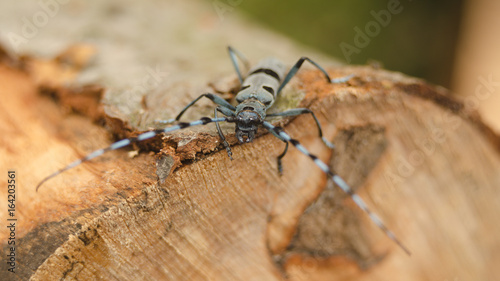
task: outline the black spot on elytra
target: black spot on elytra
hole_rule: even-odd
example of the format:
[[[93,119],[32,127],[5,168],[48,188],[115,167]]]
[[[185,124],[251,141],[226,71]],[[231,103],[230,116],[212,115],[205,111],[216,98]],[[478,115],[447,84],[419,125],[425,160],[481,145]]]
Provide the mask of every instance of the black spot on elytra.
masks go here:
[[[263,86],[263,89],[274,95],[274,89],[271,87],[267,86]]]
[[[280,81],[280,78],[278,74],[274,71],[270,69],[262,68],[260,68],[256,70],[249,74],[249,76],[254,74],[263,73],[264,73]]]

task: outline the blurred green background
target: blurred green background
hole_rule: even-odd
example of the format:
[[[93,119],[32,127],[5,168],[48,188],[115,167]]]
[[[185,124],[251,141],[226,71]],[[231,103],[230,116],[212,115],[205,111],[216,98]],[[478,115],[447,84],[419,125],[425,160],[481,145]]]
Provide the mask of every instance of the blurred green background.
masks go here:
[[[364,64],[374,61],[381,63],[384,68],[423,78],[433,83],[449,87],[463,4],[463,0],[444,0],[440,1],[418,0],[350,1],[346,0],[338,1],[314,0],[310,1],[292,0],[267,1],[263,0],[228,0],[227,5],[232,3],[237,12],[306,45],[311,46],[346,62],[348,61],[340,46],[342,42],[358,49],[359,53],[353,53],[349,56],[350,64]],[[373,36],[368,36],[369,42],[362,48],[357,48],[355,42],[356,26],[364,32],[368,24]],[[384,26],[376,22],[373,13],[386,14],[381,10],[389,11],[401,11],[392,15]],[[380,27],[378,33],[375,24]]]

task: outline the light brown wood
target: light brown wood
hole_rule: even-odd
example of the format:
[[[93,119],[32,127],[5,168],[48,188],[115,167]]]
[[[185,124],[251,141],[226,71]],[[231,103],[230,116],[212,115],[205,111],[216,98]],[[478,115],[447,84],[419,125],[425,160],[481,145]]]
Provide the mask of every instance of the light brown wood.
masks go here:
[[[161,156],[145,153],[131,159],[127,150],[117,151],[74,169],[48,182],[37,194],[33,191],[38,180],[61,166],[96,149],[110,144],[112,139],[105,129],[91,122],[84,112],[105,112],[98,109],[83,111],[84,115],[68,113],[68,109],[75,108],[70,99],[61,99],[59,105],[40,93],[35,81],[46,68],[32,67],[41,62],[25,62],[27,71],[5,66],[1,67],[4,129],[2,168],[15,167],[20,178],[18,209],[21,223],[17,235],[24,240],[18,251],[21,261],[17,279],[48,280],[58,279],[183,280],[386,280],[391,277],[400,280],[491,280],[498,273],[494,266],[499,260],[498,226],[493,223],[499,209],[498,138],[471,113],[465,112],[461,104],[446,97],[446,91],[398,74],[364,67],[341,68],[341,72],[353,73],[357,76],[345,85],[327,85],[317,71],[303,71],[294,85],[295,90],[306,94],[301,104],[314,110],[319,116],[327,137],[336,143],[334,155],[322,144],[309,116],[298,117],[284,128],[339,172],[358,192],[412,251],[412,256],[407,256],[390,240],[343,194],[333,186],[311,160],[292,148],[284,160],[284,175],[278,176],[275,159],[285,145],[270,135],[260,137],[250,144],[233,146],[234,160],[229,160],[225,151],[189,153],[193,148],[211,150],[221,146],[208,147],[206,143],[214,143],[214,128],[209,126],[193,132],[187,130],[165,141],[159,138],[151,142],[152,147],[174,145],[173,156],[181,160],[195,158],[167,176],[164,183],[158,183],[155,164]],[[57,96],[66,94],[69,89],[54,87],[50,93]],[[94,100],[96,89],[92,88],[86,103],[100,107]],[[183,149],[179,143],[193,143]]]
[[[366,67],[335,67],[333,61],[238,18],[236,11],[219,19],[210,7],[190,1],[107,1],[70,1],[44,29],[24,46],[29,55],[20,60],[1,51],[0,82],[0,172],[15,169],[19,178],[17,208],[18,273],[6,275],[6,263],[0,263],[0,279],[29,280],[279,280],[495,280],[500,262],[500,227],[495,223],[500,209],[499,138],[462,104],[448,98],[449,91],[397,73]],[[215,91],[228,98],[238,85],[224,48],[229,43],[243,51],[252,62],[267,55],[276,55],[291,66],[302,54],[316,58],[334,77],[356,74],[347,84],[327,85],[319,72],[303,69],[288,87],[277,106],[280,110],[300,106],[311,108],[319,117],[327,137],[337,145],[333,153],[322,144],[310,115],[276,121],[350,183],[413,253],[409,257],[390,240],[305,156],[292,147],[283,162],[284,175],[278,176],[275,160],[285,145],[271,135],[262,135],[251,144],[237,145],[230,124],[222,127],[233,147],[234,161],[229,160],[212,125],[185,130],[104,155],[48,181],[37,194],[34,187],[42,178],[65,165],[122,137],[133,136],[154,126],[153,119],[172,118],[188,102],[205,91]],[[203,102],[185,115],[186,121],[213,114],[213,104]],[[100,27],[88,44],[77,44],[89,31],[75,26]],[[142,83],[158,65],[162,78],[151,85]],[[70,49],[47,49],[46,42],[59,42]],[[1,11],[8,11],[23,2],[9,2]],[[32,54],[39,50],[53,54],[44,59]],[[0,238],[4,251],[7,231],[1,227]],[[0,198],[6,198],[5,181],[1,181]],[[0,219],[6,222],[6,208],[1,207]],[[3,21],[18,22],[18,17],[6,16]],[[114,29],[119,22],[123,34]]]
[[[463,98],[467,107],[479,111],[483,118],[484,122],[498,133],[500,132],[500,112],[498,109],[500,105],[500,87],[499,83],[500,77],[500,55],[498,51],[500,47],[500,37],[496,35],[500,25],[500,18],[497,16],[500,9],[500,3],[496,1],[479,0],[481,1],[464,1],[463,12],[464,16],[460,26],[460,39],[458,43],[456,54],[455,64],[451,88],[455,94]]]

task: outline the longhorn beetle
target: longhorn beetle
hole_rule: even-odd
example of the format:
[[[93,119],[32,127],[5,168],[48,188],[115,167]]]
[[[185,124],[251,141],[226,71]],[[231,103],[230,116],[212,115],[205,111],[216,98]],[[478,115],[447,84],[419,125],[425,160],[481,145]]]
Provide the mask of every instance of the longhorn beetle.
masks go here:
[[[392,240],[408,254],[411,253],[385,225],[377,215],[370,210],[362,198],[356,194],[345,181],[316,156],[312,154],[297,140],[290,137],[281,127],[277,127],[265,120],[269,117],[284,116],[296,116],[309,113],[313,117],[323,142],[330,148],[335,147],[323,136],[320,123],[313,112],[306,108],[295,108],[278,113],[266,114],[267,110],[271,107],[282,90],[296,73],[305,61],[309,62],[322,72],[329,83],[346,83],[353,75],[335,79],[331,79],[327,72],[319,65],[307,57],[301,57],[285,76],[286,68],[283,63],[276,59],[271,57],[262,60],[249,70],[248,74],[244,78],[241,74],[238,63],[238,59],[248,66],[248,62],[241,53],[229,46],[228,50],[230,58],[238,76],[241,86],[235,98],[238,105],[234,106],[222,98],[211,93],[202,94],[183,108],[176,118],[159,122],[168,124],[178,121],[185,112],[189,108],[202,98],[208,98],[218,106],[214,110],[214,118],[204,117],[196,121],[188,122],[181,122],[163,129],[157,129],[140,134],[136,137],[120,140],[103,149],[99,149],[55,172],[45,178],[37,185],[36,190],[48,180],[91,159],[100,156],[106,152],[127,146],[133,143],[149,139],[159,134],[172,132],[194,126],[215,123],[218,133],[227,152],[228,156],[232,159],[231,149],[220,128],[219,123],[223,122],[236,123],[235,130],[236,137],[240,143],[252,142],[259,127],[262,126],[273,135],[286,144],[284,150],[278,157],[278,172],[282,172],[281,160],[287,152],[290,143],[307,156],[341,188],[344,192],[348,194],[359,208],[363,210],[378,227]],[[226,117],[217,117],[218,112],[222,113]]]

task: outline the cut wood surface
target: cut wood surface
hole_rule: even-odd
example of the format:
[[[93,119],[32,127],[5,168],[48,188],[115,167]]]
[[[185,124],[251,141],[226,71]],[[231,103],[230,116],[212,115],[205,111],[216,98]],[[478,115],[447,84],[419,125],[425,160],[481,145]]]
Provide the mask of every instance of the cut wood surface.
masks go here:
[[[326,137],[336,144],[334,152],[323,145],[310,115],[276,121],[346,180],[412,252],[410,257],[382,233],[355,204],[332,183],[310,159],[291,147],[283,162],[283,176],[277,173],[276,158],[284,148],[284,143],[269,134],[259,136],[253,143],[238,145],[234,136],[234,129],[229,124],[223,128],[233,148],[233,161],[228,158],[212,125],[202,126],[159,137],[133,147],[114,151],[52,179],[35,192],[36,184],[50,173],[73,161],[122,137],[134,136],[155,126],[154,119],[170,119],[193,98],[209,89],[229,99],[237,88],[237,80],[221,43],[206,44],[203,53],[183,51],[181,42],[175,48],[181,58],[170,66],[169,81],[142,90],[122,88],[128,84],[110,76],[99,64],[110,51],[99,42],[93,44],[78,44],[52,59],[42,59],[32,55],[22,58],[4,53],[0,59],[1,115],[1,171],[16,170],[19,179],[16,213],[19,223],[16,229],[18,264],[16,274],[8,274],[5,262],[0,267],[0,276],[15,280],[271,280],[495,280],[500,262],[500,227],[495,223],[500,209],[500,139],[461,103],[448,98],[449,91],[403,75],[367,66],[332,67],[332,61],[324,59],[331,76],[356,75],[347,83],[333,85],[326,83],[319,70],[303,69],[286,89],[275,110],[300,106],[310,108],[318,115]],[[252,48],[248,57],[254,63],[265,50],[292,63],[307,51],[292,46],[281,53],[272,50],[290,43],[281,38],[250,31],[265,37],[270,46]],[[185,121],[213,114],[213,106],[208,101],[192,109]],[[6,254],[8,233],[2,228],[0,240]],[[216,67],[208,73],[209,63],[197,66],[206,56]],[[176,4],[167,12],[181,21],[182,14],[176,15]],[[254,30],[238,22],[232,28]],[[7,217],[6,208],[0,208],[2,222]],[[6,198],[6,188],[2,187],[2,198]]]
[[[498,227],[494,223],[498,207],[498,139],[476,118],[461,110],[461,104],[444,97],[445,91],[397,74],[365,67],[341,68],[357,76],[345,85],[330,85],[324,82],[317,71],[305,71],[298,78],[306,95],[302,103],[318,113],[326,134],[337,146],[334,156],[321,142],[309,116],[298,117],[284,128],[339,172],[358,192],[412,251],[412,256],[407,256],[367,219],[346,196],[336,190],[309,158],[292,149],[284,159],[284,175],[278,176],[275,157],[283,150],[283,143],[270,135],[262,136],[250,144],[233,146],[234,160],[230,161],[224,150],[213,152],[199,151],[194,159],[169,174],[163,183],[159,183],[157,173],[166,167],[155,165],[167,157],[144,153],[132,158],[128,149],[117,151],[74,169],[46,183],[37,194],[34,190],[36,183],[49,173],[95,149],[109,145],[112,139],[105,129],[92,123],[90,118],[62,110],[65,106],[44,95],[33,81],[35,74],[3,66],[1,72],[4,99],[3,108],[5,123],[3,145],[5,149],[2,167],[12,167],[19,171],[20,180],[18,209],[21,223],[17,234],[22,241],[18,249],[20,263],[18,279],[49,280],[62,278],[135,280],[140,279],[211,280],[380,280],[393,276],[399,280],[454,280],[455,276],[468,280],[492,280],[498,260]],[[195,150],[215,142],[213,127],[208,126],[196,132],[184,130],[172,141],[155,140],[156,146],[170,147],[174,157],[189,159],[183,145]]]

